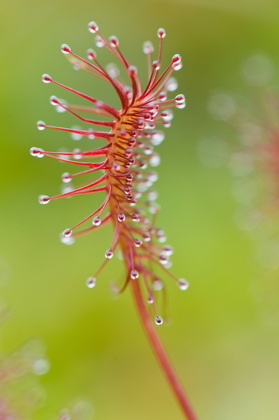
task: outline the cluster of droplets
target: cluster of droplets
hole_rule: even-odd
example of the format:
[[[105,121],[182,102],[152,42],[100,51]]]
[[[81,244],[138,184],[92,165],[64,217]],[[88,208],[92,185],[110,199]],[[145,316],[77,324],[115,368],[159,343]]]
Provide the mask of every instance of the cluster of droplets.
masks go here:
[[[5,354],[1,353],[0,364],[0,419],[15,420],[21,418],[32,418],[35,410],[45,401],[45,393],[39,383],[37,377],[46,374],[50,367],[49,362],[45,355],[45,349],[43,343],[37,340],[31,340],[20,348],[9,354]]]
[[[173,249],[165,244],[166,236],[163,230],[155,227],[153,221],[160,208],[156,202],[157,194],[152,188],[159,176],[152,169],[160,164],[160,157],[153,149],[164,141],[165,134],[158,127],[169,128],[173,117],[172,108],[183,109],[186,104],[184,94],[179,94],[170,100],[167,94],[176,90],[178,84],[172,74],[183,66],[180,54],[175,54],[166,68],[161,73],[162,41],[166,34],[163,28],[158,29],[159,46],[157,57],[153,60],[154,47],[150,41],[146,41],[143,46],[143,52],[147,55],[148,79],[146,87],[142,86],[136,67],[128,62],[119,48],[119,40],[113,35],[107,40],[102,36],[96,23],[91,21],[88,26],[89,31],[96,35],[95,42],[97,47],[105,47],[117,58],[127,74],[131,84],[126,85],[120,77],[120,71],[115,64],[110,64],[105,68],[98,62],[96,52],[92,49],[87,50],[87,59],[80,57],[66,44],[61,45],[61,50],[69,59],[75,68],[84,70],[99,77],[109,83],[117,93],[121,103],[121,109],[119,110],[93,97],[57,82],[48,74],[42,75],[42,81],[47,84],[51,83],[85,100],[87,104],[83,106],[72,105],[65,101],[54,96],[50,96],[50,102],[58,112],[67,112],[89,127],[84,129],[76,126],[69,128],[50,126],[40,120],[37,124],[38,130],[51,129],[69,132],[74,140],[80,140],[85,137],[91,140],[98,138],[106,140],[106,146],[84,151],[76,148],[71,152],[49,152],[33,146],[30,151],[31,155],[41,158],[45,156],[80,167],[81,171],[76,173],[64,172],[61,181],[66,184],[63,193],[55,196],[39,195],[39,203],[46,204],[54,199],[92,193],[105,192],[105,199],[97,209],[73,227],[65,229],[61,235],[61,242],[71,245],[77,236],[104,226],[107,222],[112,221],[114,228],[114,234],[109,248],[105,253],[105,260],[97,272],[86,280],[87,287],[92,288],[96,285],[96,278],[104,266],[113,256],[118,245],[120,245],[128,271],[127,279],[122,287],[115,286],[114,290],[120,291],[124,290],[129,281],[141,279],[146,290],[148,303],[152,304],[156,315],[155,322],[159,326],[164,320],[158,315],[154,295],[151,289],[158,291],[164,287],[164,283],[154,273],[154,267],[159,267],[173,279],[181,290],[186,290],[190,284],[184,279],[178,279],[167,270],[171,265],[170,257]],[[71,184],[76,177],[94,174],[101,170],[103,175],[76,188]],[[80,231],[75,230],[88,220],[92,225]],[[95,120],[85,116],[89,115],[98,115]],[[102,131],[91,127],[101,127]],[[99,118],[105,116],[104,122]]]

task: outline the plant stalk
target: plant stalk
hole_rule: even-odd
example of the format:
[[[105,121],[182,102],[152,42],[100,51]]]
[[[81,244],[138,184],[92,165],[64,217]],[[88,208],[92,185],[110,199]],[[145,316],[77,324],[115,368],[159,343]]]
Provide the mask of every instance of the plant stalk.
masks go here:
[[[152,319],[151,318],[144,301],[140,287],[139,282],[131,280],[130,282],[134,299],[137,307],[138,313],[148,340],[159,363],[174,394],[187,420],[198,420],[191,406],[179,380],[170,362],[166,352],[156,331],[156,328]]]

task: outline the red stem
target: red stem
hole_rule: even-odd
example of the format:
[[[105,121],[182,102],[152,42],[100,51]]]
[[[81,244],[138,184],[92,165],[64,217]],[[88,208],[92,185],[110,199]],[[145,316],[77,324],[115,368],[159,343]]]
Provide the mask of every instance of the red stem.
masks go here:
[[[177,377],[169,360],[165,350],[160,340],[155,328],[153,321],[150,316],[143,299],[139,283],[138,281],[130,281],[131,286],[133,295],[142,324],[150,344],[154,352],[155,356],[160,364],[169,384],[173,391],[181,407],[186,419],[191,420],[198,420],[189,403],[185,393]]]

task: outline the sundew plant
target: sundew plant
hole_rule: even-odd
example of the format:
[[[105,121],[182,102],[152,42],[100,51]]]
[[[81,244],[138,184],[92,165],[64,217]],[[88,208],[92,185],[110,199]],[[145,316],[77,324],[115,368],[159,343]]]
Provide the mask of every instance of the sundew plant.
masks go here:
[[[155,219],[159,208],[155,201],[157,197],[156,192],[151,188],[158,177],[153,168],[160,164],[160,157],[153,149],[164,140],[164,132],[160,129],[170,127],[174,108],[181,109],[185,107],[185,98],[183,93],[169,99],[168,94],[177,88],[177,83],[172,74],[183,67],[179,53],[174,55],[165,69],[161,70],[162,44],[166,34],[163,28],[158,29],[159,46],[156,54],[151,42],[144,42],[143,51],[147,57],[148,81],[144,87],[136,69],[119,50],[119,41],[114,35],[105,40],[94,21],[88,24],[89,32],[96,34],[96,45],[108,49],[117,60],[125,73],[122,77],[116,64],[103,67],[93,49],[87,50],[87,60],[74,53],[68,45],[63,44],[60,49],[69,59],[74,66],[106,81],[117,94],[122,108],[117,109],[93,97],[64,85],[57,81],[47,74],[42,75],[43,83],[56,85],[63,89],[84,100],[84,105],[72,105],[52,95],[49,101],[60,111],[65,111],[69,113],[83,124],[84,128],[67,128],[49,125],[39,120],[37,124],[39,130],[50,129],[65,131],[76,137],[86,137],[92,140],[92,149],[88,150],[75,149],[71,152],[57,152],[45,151],[37,147],[32,147],[30,152],[32,156],[47,157],[71,164],[73,171],[63,173],[62,179],[68,188],[61,194],[51,197],[42,194],[39,198],[40,204],[46,204],[55,199],[76,196],[82,194],[105,194],[104,200],[100,199],[99,206],[83,219],[71,227],[64,230],[61,236],[62,241],[70,245],[80,235],[102,228],[105,224],[112,223],[114,231],[111,242],[104,254],[104,261],[94,274],[87,279],[86,283],[89,288],[95,287],[99,273],[114,255],[117,248],[121,250],[126,270],[126,275],[121,284],[114,286],[114,292],[118,294],[130,286],[139,316],[153,350],[180,405],[186,418],[192,420],[196,417],[180,384],[157,334],[156,327],[163,323],[163,318],[158,308],[157,301],[158,292],[164,294],[164,282],[166,278],[177,283],[180,290],[187,290],[189,285],[187,280],[175,276],[167,270],[170,266],[171,246],[165,244],[166,239],[164,231],[154,225]],[[94,148],[94,139],[103,139],[105,143],[102,147]],[[81,181],[78,186],[72,185],[77,178]],[[129,81],[126,85],[125,78]]]

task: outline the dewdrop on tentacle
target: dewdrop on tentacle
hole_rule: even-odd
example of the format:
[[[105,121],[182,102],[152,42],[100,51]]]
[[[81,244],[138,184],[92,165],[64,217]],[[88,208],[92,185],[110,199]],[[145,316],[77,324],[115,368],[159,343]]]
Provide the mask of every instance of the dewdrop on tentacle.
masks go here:
[[[32,147],[30,150],[30,152],[31,156],[35,156],[39,158],[42,158],[44,155],[44,151],[41,149],[36,147]]]
[[[159,316],[156,316],[155,321],[156,325],[161,325],[163,323],[163,319]]]
[[[110,249],[108,249],[105,254],[105,256],[107,259],[111,259],[113,256],[113,251]]]
[[[139,275],[138,271],[134,270],[132,270],[130,274],[130,278],[134,280],[138,278],[139,276]]]
[[[96,278],[94,277],[90,277],[86,280],[86,284],[88,288],[92,288],[95,287],[96,283]]]
[[[45,83],[51,83],[52,81],[51,75],[50,77],[48,74],[43,74],[42,77],[42,81]]]
[[[71,182],[72,178],[70,174],[71,173],[66,172],[62,174],[61,178],[64,183],[67,183]]]
[[[126,218],[124,213],[119,213],[117,218],[119,222],[124,222]]]
[[[39,198],[39,203],[45,204],[54,199],[74,197],[77,202],[80,195],[89,196],[89,203],[93,202],[91,197],[95,193],[95,204],[81,221],[76,220],[72,228],[65,229],[59,238],[66,244],[71,244],[81,235],[96,229],[101,229],[111,222],[114,232],[111,243],[104,255],[103,263],[93,276],[86,280],[87,287],[92,288],[96,285],[96,278],[108,261],[120,248],[127,272],[122,284],[116,285],[119,294],[130,282],[139,286],[146,305],[151,304],[150,309],[154,310],[155,322],[158,326],[164,321],[157,313],[157,299],[165,285],[167,275],[183,290],[188,289],[188,281],[176,278],[168,270],[172,248],[168,245],[164,245],[166,238],[164,231],[155,227],[153,223],[160,207],[154,202],[158,196],[152,185],[158,180],[158,174],[150,169],[160,164],[160,157],[156,149],[165,138],[164,128],[170,127],[176,108],[184,108],[186,103],[184,95],[180,93],[174,97],[170,95],[177,87],[177,82],[172,75],[183,66],[180,54],[173,54],[165,68],[162,64],[162,53],[164,40],[166,33],[162,27],[158,29],[157,34],[159,46],[156,50],[150,40],[143,43],[143,53],[147,62],[147,83],[143,86],[142,77],[134,63],[122,54],[118,38],[114,35],[104,38],[96,22],[92,21],[88,25],[89,32],[94,34],[96,46],[106,48],[113,58],[112,63],[104,64],[93,49],[88,49],[84,58],[76,54],[74,50],[66,44],[61,45],[60,50],[69,60],[73,66],[105,81],[118,96],[120,101],[120,110],[84,92],[68,87],[47,74],[43,74],[42,79],[43,83],[56,85],[55,89],[68,92],[69,102],[52,95],[49,102],[58,112],[66,112],[73,121],[71,128],[49,125],[42,121],[36,123],[39,130],[55,130],[69,133],[73,140],[78,140],[80,147],[69,151],[57,152],[45,151],[36,147],[30,148],[30,155],[37,157],[46,157],[63,162],[66,168],[61,177],[65,186],[62,193],[51,197],[42,194]],[[76,96],[78,105],[70,102]],[[72,165],[72,170],[68,171],[66,165]]]
[[[88,59],[92,60],[93,61],[95,60],[97,56],[96,52],[92,49],[88,49],[87,51],[87,55]]]
[[[158,291],[162,290],[164,287],[164,285],[161,280],[157,279],[155,280],[154,280],[152,285],[153,289],[153,290]]]
[[[70,237],[72,234],[72,230],[69,228],[68,228],[63,231],[63,235],[66,237]]]
[[[96,23],[92,21],[92,23],[91,21],[88,25],[88,28],[91,33],[96,33],[98,30],[99,29],[97,24]]]
[[[46,195],[40,195],[39,198],[39,203],[42,204],[48,204],[50,201],[50,197]]]
[[[62,44],[61,47],[61,49],[62,53],[67,54],[71,53],[71,51],[70,47],[66,44]]]
[[[186,280],[182,278],[181,278],[177,280],[178,287],[182,290],[187,290],[189,287],[189,282]]]
[[[97,216],[93,218],[92,223],[93,225],[97,227],[98,226],[100,226],[101,222],[101,221],[100,217]]]
[[[46,126],[44,122],[43,121],[39,121],[38,120],[37,125],[38,130],[42,131],[43,130],[47,127]]]

